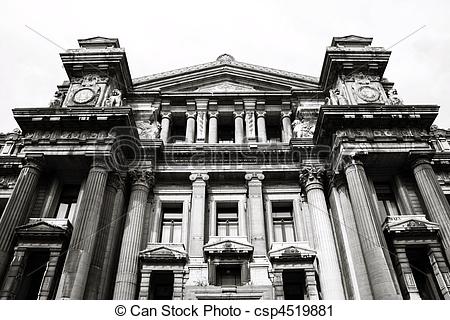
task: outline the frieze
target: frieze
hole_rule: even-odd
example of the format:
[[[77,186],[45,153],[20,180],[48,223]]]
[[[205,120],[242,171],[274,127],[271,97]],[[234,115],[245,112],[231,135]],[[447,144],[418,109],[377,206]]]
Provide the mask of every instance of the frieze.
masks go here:
[[[385,139],[386,138],[400,140],[408,139],[415,140],[421,140],[429,138],[429,133],[425,130],[421,129],[409,128],[393,128],[391,129],[354,129],[336,130],[336,137],[338,138],[352,140],[354,139],[363,140]]]
[[[0,189],[13,189],[15,185],[17,180],[17,176],[0,176]]]
[[[49,141],[50,142],[54,142],[62,140],[75,140],[79,141],[92,140],[101,141],[109,138],[113,138],[116,136],[111,132],[107,132],[106,130],[96,131],[85,130],[79,131],[78,130],[72,131],[65,131],[57,130],[49,131],[37,130],[33,132],[29,132],[24,135],[24,141],[36,143]]]

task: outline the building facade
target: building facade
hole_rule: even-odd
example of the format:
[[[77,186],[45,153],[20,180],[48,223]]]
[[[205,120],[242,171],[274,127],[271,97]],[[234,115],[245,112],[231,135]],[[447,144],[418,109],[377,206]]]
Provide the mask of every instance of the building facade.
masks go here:
[[[372,38],[350,36],[334,38],[326,50],[322,70],[318,78],[240,62],[227,53],[208,63],[132,79],[125,52],[116,39],[98,37],[79,40],[80,48],[60,53],[69,80],[60,85],[48,107],[12,109],[20,130],[0,136],[0,299],[440,299],[450,299],[450,161],[450,132],[432,126],[440,108],[435,105],[412,105],[404,103],[391,83],[383,76],[391,51],[371,46]]]

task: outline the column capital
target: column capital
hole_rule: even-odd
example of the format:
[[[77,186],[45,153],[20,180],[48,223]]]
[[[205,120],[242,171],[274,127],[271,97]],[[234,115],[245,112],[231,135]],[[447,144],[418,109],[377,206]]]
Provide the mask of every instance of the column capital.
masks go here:
[[[432,163],[428,156],[424,155],[420,156],[415,156],[410,159],[410,165],[412,169],[413,169],[421,165],[431,165]]]
[[[210,118],[218,118],[219,114],[219,112],[217,111],[209,111],[208,113]]]
[[[250,172],[245,174],[245,180],[249,181],[248,182],[252,181],[257,180],[261,181],[265,179],[265,177],[263,173],[261,172]]]
[[[145,186],[149,188],[154,184],[154,176],[153,172],[149,169],[143,169],[145,170],[139,169],[134,169],[129,171],[129,174],[131,178],[132,184],[133,186],[137,185],[141,185]]]
[[[325,175],[326,171],[322,168],[311,165],[311,166],[304,167],[301,171],[300,176],[299,174],[300,183],[305,190],[308,191],[312,188],[322,188],[323,190],[323,184],[325,177]]]
[[[197,113],[196,111],[187,111],[186,114],[187,119],[192,118],[196,119],[195,118]]]
[[[107,182],[107,186],[111,186],[112,187],[116,190],[122,189],[124,185],[124,181],[122,177],[119,173],[115,172],[110,172]]]
[[[171,120],[172,116],[172,113],[169,111],[162,111],[160,112],[161,116],[162,119],[166,119]]]
[[[356,155],[344,155],[341,160],[342,165],[344,170],[345,170],[351,166],[363,166],[363,163],[361,159]]]
[[[281,113],[281,119],[288,117],[290,118],[291,114],[292,116],[292,111],[288,110],[282,110]]]
[[[189,178],[192,182],[196,182],[201,181],[205,182],[209,180],[209,175],[205,172],[192,172]]]
[[[105,157],[94,157],[92,161],[91,168],[91,169],[104,171],[108,170],[108,165]]]
[[[256,114],[257,118],[264,117],[265,117],[266,113],[266,111],[258,111],[257,109]]]
[[[45,163],[44,157],[43,156],[35,157],[28,156],[24,158],[22,162],[24,167],[32,168],[41,171]]]
[[[235,111],[233,112],[234,118],[239,118],[237,117],[243,118],[245,113],[244,111]]]

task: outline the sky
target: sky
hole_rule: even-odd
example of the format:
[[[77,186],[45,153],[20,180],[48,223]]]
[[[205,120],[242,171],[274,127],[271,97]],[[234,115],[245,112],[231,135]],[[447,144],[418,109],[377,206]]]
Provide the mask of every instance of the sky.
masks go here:
[[[126,51],[132,78],[215,60],[221,53],[229,53],[240,61],[319,77],[326,48],[331,42],[332,37],[353,34],[375,38],[372,45],[390,48],[392,53],[385,75],[395,86],[406,104],[436,104],[442,106],[436,124],[444,128],[450,128],[450,66],[448,55],[450,48],[449,17],[450,1],[408,1],[400,0],[394,1],[313,1],[217,0],[109,1],[41,1],[2,0],[0,14],[0,132],[8,132],[17,126],[10,110],[17,107],[46,107],[57,87],[67,78],[58,54],[65,49],[78,47],[77,39],[95,36],[117,37]]]

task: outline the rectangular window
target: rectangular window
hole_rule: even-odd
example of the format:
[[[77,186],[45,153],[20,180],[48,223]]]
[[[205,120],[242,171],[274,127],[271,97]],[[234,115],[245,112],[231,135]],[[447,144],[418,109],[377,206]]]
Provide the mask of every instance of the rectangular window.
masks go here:
[[[223,113],[222,112],[218,118],[218,142],[224,144],[234,143],[234,136],[235,132],[234,123],[234,119],[232,114]]]
[[[272,202],[272,216],[274,228],[274,236],[276,242],[291,242],[295,241],[295,237],[293,217],[293,202]]]
[[[179,115],[175,115],[174,113],[173,118],[171,124],[171,135],[169,139],[170,143],[183,143],[185,142],[186,130],[186,126],[187,120],[185,114]]]
[[[160,241],[162,243],[182,243],[182,238],[181,236],[182,232],[182,223],[183,207],[183,203],[165,203],[162,207],[162,223]]]
[[[238,236],[238,202],[220,202],[216,203],[217,225],[217,236]]]
[[[218,265],[216,268],[216,285],[219,286],[239,286],[242,284],[241,281],[241,266],[239,265]]]
[[[267,115],[266,118],[266,131],[268,142],[273,143],[281,142],[282,131],[281,130],[281,116],[279,115]]]
[[[79,191],[80,187],[77,185],[65,185],[61,193],[57,209],[55,218],[62,219],[67,219],[72,222],[74,221],[75,212],[76,208]]]
[[[391,187],[388,183],[375,183],[374,185],[378,201],[379,208],[383,217],[399,215],[399,211],[395,197],[394,193]]]
[[[304,300],[305,296],[305,273],[301,270],[284,270],[282,275],[283,281],[284,300]]]
[[[169,300],[173,299],[174,279],[173,272],[157,271],[152,271],[150,279],[150,285],[149,300]]]

